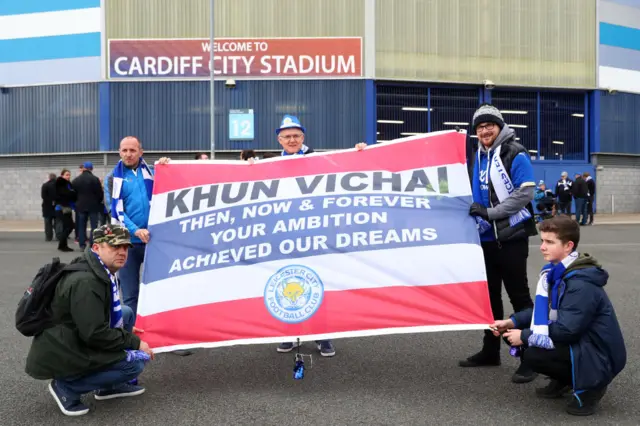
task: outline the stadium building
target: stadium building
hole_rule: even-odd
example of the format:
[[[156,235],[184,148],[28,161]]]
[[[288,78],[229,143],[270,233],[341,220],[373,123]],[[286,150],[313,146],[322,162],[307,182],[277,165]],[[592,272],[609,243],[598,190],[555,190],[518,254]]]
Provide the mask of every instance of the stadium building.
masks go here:
[[[196,153],[211,150],[209,55],[214,50],[215,158],[237,158],[241,149],[278,150],[274,131],[285,113],[297,115],[307,130],[307,143],[318,151],[349,148],[359,141],[375,143],[414,134],[455,128],[468,129],[473,112],[482,101],[497,105],[533,159],[537,179],[554,186],[562,171],[573,173],[591,172],[597,183],[597,209],[605,213],[640,213],[640,0],[214,0],[214,46],[210,42],[210,0],[0,0],[0,165],[4,178],[0,219],[36,219],[40,217],[39,189],[47,173],[69,168],[74,173],[81,162],[92,161],[99,177],[116,163],[119,139],[130,134],[141,138],[148,160],[167,154],[173,158],[190,159]],[[474,138],[470,135],[469,156],[474,155]]]

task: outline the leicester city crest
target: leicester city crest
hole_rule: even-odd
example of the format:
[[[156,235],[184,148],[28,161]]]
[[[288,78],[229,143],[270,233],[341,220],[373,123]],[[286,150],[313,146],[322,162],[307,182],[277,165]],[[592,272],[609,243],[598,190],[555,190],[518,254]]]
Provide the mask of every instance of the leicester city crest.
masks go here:
[[[280,269],[270,277],[266,285],[264,295],[264,301],[267,309],[273,317],[283,322],[290,323],[299,323],[305,321],[315,314],[323,301],[324,288],[319,276],[310,268],[300,265],[290,265]]]

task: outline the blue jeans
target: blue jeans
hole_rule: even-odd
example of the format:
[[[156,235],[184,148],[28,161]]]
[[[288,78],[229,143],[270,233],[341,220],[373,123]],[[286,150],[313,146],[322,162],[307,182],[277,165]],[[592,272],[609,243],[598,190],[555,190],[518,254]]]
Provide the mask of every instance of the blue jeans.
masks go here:
[[[82,395],[97,390],[109,389],[127,383],[136,378],[141,374],[144,368],[144,362],[140,361],[128,362],[124,360],[108,366],[104,369],[84,376],[67,379],[56,379],[59,388],[69,400],[79,400]],[[132,331],[135,318],[131,309],[127,306],[122,305],[122,311],[123,315],[124,329],[131,332]]]
[[[139,292],[141,267],[144,260],[145,244],[141,243],[134,243],[128,252],[128,257],[126,263],[118,272],[123,295],[123,304],[130,308],[133,313],[133,320],[135,325],[135,319],[137,315],[137,308]]]
[[[584,226],[587,222],[587,198],[575,198],[575,209],[576,221]]]
[[[98,226],[98,216],[99,216],[97,212],[78,212],[76,215],[77,226],[78,236],[77,234],[79,246],[83,248],[86,246],[87,236],[86,234],[87,222],[90,221],[90,229],[91,229],[88,240],[90,245],[93,243],[93,232]]]

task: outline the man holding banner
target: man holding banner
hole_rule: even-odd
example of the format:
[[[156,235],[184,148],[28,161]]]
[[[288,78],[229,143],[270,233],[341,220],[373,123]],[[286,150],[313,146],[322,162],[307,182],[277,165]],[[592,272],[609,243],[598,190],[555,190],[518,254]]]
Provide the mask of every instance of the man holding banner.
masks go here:
[[[526,149],[515,141],[515,132],[506,124],[499,110],[492,105],[484,104],[476,111],[473,118],[473,127],[479,140],[477,156],[473,170],[473,202],[469,214],[489,222],[491,226],[481,235],[492,312],[495,319],[503,319],[502,286],[503,281],[515,313],[533,307],[527,280],[528,237],[537,234],[531,203],[534,197],[535,185],[532,165]],[[486,329],[482,351],[460,362],[461,367],[495,366],[500,365],[500,339]],[[526,383],[535,379],[536,373],[522,363],[511,379],[516,383]]]
[[[148,230],[148,222],[154,181],[153,170],[142,157],[143,153],[141,142],[136,137],[128,136],[121,140],[119,151],[121,159],[110,173],[105,184],[105,191],[110,194],[110,200],[112,223],[116,223],[126,227],[130,233],[132,246],[129,250],[127,261],[124,266],[119,272],[123,296],[123,302],[132,309],[134,320],[137,316],[137,311],[140,283],[140,274],[145,255],[146,244],[150,241],[151,236]],[[164,157],[159,159],[159,164],[167,164],[170,158]],[[176,355],[190,355],[191,351],[177,351]]]
[[[276,134],[283,149],[281,154],[282,156],[297,155],[305,155],[313,153],[313,149],[304,144],[306,130],[301,124],[299,120],[296,116],[289,115],[285,115],[281,123],[280,127],[276,130]],[[331,340],[325,340],[321,341],[317,341],[318,349],[323,357],[331,357],[335,355],[335,348]],[[293,342],[283,342],[278,346],[277,351],[281,353],[287,353],[296,348],[298,344]]]

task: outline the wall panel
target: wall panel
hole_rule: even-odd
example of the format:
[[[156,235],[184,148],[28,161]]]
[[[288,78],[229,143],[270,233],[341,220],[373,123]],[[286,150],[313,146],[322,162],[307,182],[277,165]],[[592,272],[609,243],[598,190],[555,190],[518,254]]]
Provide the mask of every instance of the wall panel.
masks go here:
[[[215,0],[215,37],[308,37],[331,36],[362,36],[364,32],[364,0],[230,0]],[[106,18],[107,38],[188,38],[209,37],[210,0],[188,0],[184,1],[166,0],[108,0],[106,4]]]
[[[600,152],[607,153],[630,154],[640,154],[640,94],[621,93],[609,94],[605,92],[601,94],[600,103]]]
[[[97,83],[78,84],[6,88],[6,93],[0,94],[0,154],[13,154],[99,151],[99,125],[98,88]]]
[[[418,0],[376,0],[376,77],[380,78],[453,82],[480,83],[485,79],[493,80],[498,85],[510,85],[595,88],[595,16],[596,0]]]
[[[278,150],[279,146],[274,132],[285,113],[297,115],[307,130],[306,143],[316,149],[348,148],[365,139],[365,80],[330,80],[296,81],[269,80],[265,81],[238,81],[236,89],[226,89],[223,82],[216,82],[216,129],[215,133],[216,149],[226,151],[247,149]],[[208,151],[210,146],[210,127],[209,82],[141,82],[111,83],[111,133],[110,150],[116,150],[119,142],[124,136],[135,135],[141,139],[146,150],[175,151],[193,150]],[[254,109],[255,137],[253,141],[229,141],[228,114],[230,109]]]

